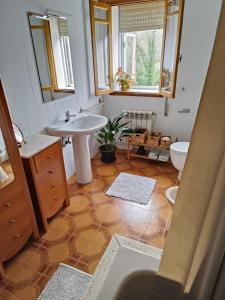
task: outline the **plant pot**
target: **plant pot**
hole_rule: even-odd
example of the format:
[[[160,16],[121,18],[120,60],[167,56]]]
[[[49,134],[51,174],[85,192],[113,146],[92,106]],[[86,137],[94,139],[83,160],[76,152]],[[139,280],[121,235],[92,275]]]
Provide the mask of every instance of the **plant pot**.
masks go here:
[[[121,90],[124,91],[128,91],[130,87],[128,86],[121,86]]]
[[[116,161],[116,154],[115,156],[117,148],[116,147],[112,150],[107,150],[105,145],[103,145],[99,147],[99,149],[101,153],[101,161],[105,163],[112,163]]]

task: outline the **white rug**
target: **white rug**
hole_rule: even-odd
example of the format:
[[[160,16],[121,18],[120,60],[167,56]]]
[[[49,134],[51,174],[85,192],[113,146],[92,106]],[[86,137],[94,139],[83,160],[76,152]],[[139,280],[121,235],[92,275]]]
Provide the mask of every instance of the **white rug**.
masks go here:
[[[108,190],[106,191],[106,195],[115,197],[120,198],[124,200],[135,202],[141,204],[148,204],[149,201],[156,184],[156,180],[146,177],[124,173],[120,173],[120,174],[115,180]]]
[[[81,300],[84,294],[85,289],[86,289],[91,278],[91,275],[88,274],[70,266],[64,264],[60,264],[58,268],[51,278],[39,297],[38,296],[38,300]]]

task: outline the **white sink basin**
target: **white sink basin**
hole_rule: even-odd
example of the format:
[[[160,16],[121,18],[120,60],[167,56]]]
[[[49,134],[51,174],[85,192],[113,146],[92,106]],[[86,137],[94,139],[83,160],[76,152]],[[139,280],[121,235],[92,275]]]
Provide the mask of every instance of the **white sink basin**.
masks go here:
[[[86,184],[92,181],[92,174],[90,158],[89,145],[89,135],[96,132],[102,128],[107,124],[108,120],[106,117],[98,115],[90,114],[86,114],[80,113],[67,122],[64,120],[60,120],[57,122],[46,127],[46,129],[50,135],[62,137],[72,137],[74,154],[75,163],[77,179],[77,183]]]
[[[108,120],[106,117],[100,115],[88,114],[83,114],[79,113],[76,117],[73,117],[70,121],[66,122],[64,120],[60,120],[57,122],[46,127],[47,130],[49,134],[56,136],[65,137],[70,137],[77,136],[83,134],[88,135],[98,131],[98,130],[102,128],[107,124]]]

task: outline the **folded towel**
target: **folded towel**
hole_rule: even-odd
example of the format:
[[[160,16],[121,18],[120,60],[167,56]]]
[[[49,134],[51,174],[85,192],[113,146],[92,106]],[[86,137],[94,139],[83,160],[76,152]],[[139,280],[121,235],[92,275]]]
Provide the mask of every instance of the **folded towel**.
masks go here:
[[[148,156],[150,159],[157,160],[158,159],[159,151],[157,150],[151,150]]]
[[[164,151],[160,151],[158,158],[159,161],[168,161],[170,157],[170,152],[165,150]]]

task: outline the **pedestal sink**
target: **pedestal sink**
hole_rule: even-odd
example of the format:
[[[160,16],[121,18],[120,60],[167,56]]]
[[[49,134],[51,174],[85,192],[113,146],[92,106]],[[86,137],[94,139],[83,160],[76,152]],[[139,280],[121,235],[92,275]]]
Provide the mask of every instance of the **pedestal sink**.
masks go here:
[[[62,137],[72,137],[73,148],[75,161],[76,170],[77,178],[77,182],[82,184],[86,184],[92,181],[92,172],[91,167],[89,147],[89,142],[88,144],[90,134],[95,133],[106,125],[108,121],[106,117],[98,115],[90,114],[86,114],[80,113],[73,117],[67,122],[64,120],[60,120],[53,124],[46,127],[47,131],[51,135]]]

